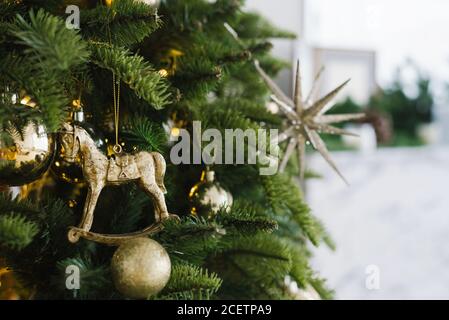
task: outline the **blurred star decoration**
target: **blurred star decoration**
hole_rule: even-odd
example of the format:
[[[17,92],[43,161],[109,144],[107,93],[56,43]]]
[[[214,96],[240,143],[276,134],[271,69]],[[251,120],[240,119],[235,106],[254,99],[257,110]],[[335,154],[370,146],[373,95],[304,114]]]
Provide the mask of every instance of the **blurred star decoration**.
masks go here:
[[[310,143],[347,185],[348,183],[341,173],[332,159],[324,141],[320,138],[320,133],[339,135],[347,135],[358,136],[341,128],[331,125],[352,120],[361,119],[365,117],[365,113],[347,114],[336,114],[326,115],[325,113],[331,109],[333,100],[336,96],[347,84],[349,79],[322,98],[315,102],[311,101],[318,87],[318,83],[324,69],[322,67],[315,77],[310,91],[307,97],[303,99],[301,84],[300,65],[298,60],[297,64],[295,90],[293,100],[286,96],[283,92],[264,70],[261,67],[258,59],[252,59],[257,71],[273,94],[271,98],[278,105],[280,110],[287,117],[287,129],[277,137],[279,143],[288,140],[287,148],[283,158],[279,167],[279,171],[283,172],[290,158],[297,148],[300,168],[300,179],[304,181],[305,167],[305,154],[306,144]],[[245,47],[238,34],[228,23],[224,23],[225,28],[241,47]],[[273,105],[269,104],[268,111],[275,112]]]
[[[278,143],[288,140],[287,147],[278,171],[283,172],[290,158],[296,149],[298,153],[300,170],[300,177],[303,181],[305,170],[305,154],[306,144],[310,143],[320,154],[331,167],[342,179],[347,185],[348,183],[332,159],[325,143],[320,136],[321,133],[336,135],[357,135],[332,125],[337,123],[364,118],[365,113],[345,114],[332,114],[330,115],[324,114],[332,108],[332,102],[336,95],[347,85],[349,79],[323,97],[315,102],[312,102],[312,98],[318,86],[318,82],[322,73],[323,69],[320,70],[314,79],[311,90],[307,97],[303,99],[301,84],[300,65],[298,60],[297,64],[295,90],[293,100],[286,96],[273,80],[271,79],[261,67],[258,61],[254,59],[254,63],[258,72],[273,94],[270,98],[278,104],[281,112],[286,116],[287,120],[286,128],[278,137]]]

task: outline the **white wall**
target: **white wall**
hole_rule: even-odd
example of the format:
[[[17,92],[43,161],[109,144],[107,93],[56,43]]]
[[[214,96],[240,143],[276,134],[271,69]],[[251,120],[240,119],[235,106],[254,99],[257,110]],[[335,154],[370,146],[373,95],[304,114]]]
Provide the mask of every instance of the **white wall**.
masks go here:
[[[449,1],[445,0],[337,0],[305,0],[305,40],[309,46],[328,47],[350,49],[362,49],[375,50],[377,58],[377,82],[382,86],[387,86],[394,78],[396,68],[409,58],[415,62],[424,72],[430,76],[433,82],[432,88],[436,96],[436,119],[442,129],[443,141],[449,142],[449,113],[446,84],[449,80],[449,46],[448,42],[449,28]],[[402,79],[409,84],[408,88],[409,94],[414,94],[416,73],[411,72],[405,72]]]
[[[307,0],[306,5],[307,12],[305,16],[308,45],[343,48],[376,50],[378,54],[378,79],[381,84],[387,84],[391,81],[393,70],[408,57],[414,60],[437,80],[449,79],[449,46],[447,41],[449,26],[449,0],[393,0]]]
[[[251,11],[255,11],[261,14],[276,26],[280,28],[294,32],[299,36],[302,34],[303,26],[303,0],[246,0],[246,8]],[[272,42],[274,46],[272,52],[275,56],[288,61],[294,61],[296,57],[297,47],[297,40],[285,40],[273,39]],[[276,80],[277,82],[286,93],[291,94],[292,88],[292,74],[291,70],[285,70],[280,74]]]
[[[296,32],[300,37],[299,44],[311,47],[327,47],[347,49],[361,49],[376,50],[378,62],[377,79],[381,85],[386,85],[391,82],[396,67],[403,63],[407,58],[411,58],[438,82],[449,81],[449,46],[448,42],[449,30],[449,1],[445,0],[334,0],[305,0],[303,5],[303,0],[247,0],[247,8],[261,13],[276,25]],[[276,42],[275,53],[280,56],[293,59],[296,50],[289,45],[279,45]],[[308,57],[303,57],[306,63]]]

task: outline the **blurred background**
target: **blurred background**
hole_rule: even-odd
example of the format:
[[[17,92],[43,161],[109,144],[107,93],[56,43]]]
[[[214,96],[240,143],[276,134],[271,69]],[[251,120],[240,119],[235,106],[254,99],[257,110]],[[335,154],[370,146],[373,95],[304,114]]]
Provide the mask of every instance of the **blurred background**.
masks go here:
[[[248,9],[260,12],[275,24],[298,34],[297,40],[273,40],[275,55],[292,62],[299,58],[301,62],[304,92],[308,92],[317,71],[324,65],[325,70],[319,85],[318,95],[325,94],[350,77],[350,84],[336,101],[335,112],[357,112],[362,110],[369,115],[364,122],[351,125],[350,129],[361,136],[357,139],[328,138],[327,143],[337,164],[351,185],[346,187],[317,154],[309,153],[309,169],[321,175],[320,179],[310,179],[305,188],[307,199],[315,215],[321,218],[338,245],[335,253],[324,247],[314,250],[314,266],[336,291],[336,299],[449,299],[449,250],[446,244],[449,239],[449,198],[446,193],[449,176],[449,49],[447,43],[449,2],[444,0],[278,0],[275,7],[271,0],[247,0]],[[278,77],[277,82],[287,94],[292,95],[293,70],[287,70]]]

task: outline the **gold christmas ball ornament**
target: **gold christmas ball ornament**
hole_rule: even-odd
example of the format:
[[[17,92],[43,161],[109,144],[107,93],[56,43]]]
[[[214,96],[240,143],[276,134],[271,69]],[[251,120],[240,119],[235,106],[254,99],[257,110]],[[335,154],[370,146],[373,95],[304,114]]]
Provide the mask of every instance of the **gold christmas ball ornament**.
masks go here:
[[[148,238],[137,238],[125,242],[117,249],[113,256],[111,264],[111,272],[117,290],[125,296],[134,299],[146,299],[159,293],[166,285],[169,280],[171,272],[171,263],[169,255],[164,248],[157,242]]]
[[[229,209],[233,203],[233,198],[231,193],[220,185],[215,179],[215,171],[205,170],[202,173],[200,181],[192,187],[189,193],[189,199],[191,203],[191,214],[209,218],[214,216],[220,209],[224,208]]]
[[[30,122],[22,127],[18,128],[12,124],[7,126],[4,131],[0,133],[0,184],[11,186],[19,186],[29,183],[38,179],[49,169],[55,153],[55,141],[52,135],[48,133],[44,125]]]

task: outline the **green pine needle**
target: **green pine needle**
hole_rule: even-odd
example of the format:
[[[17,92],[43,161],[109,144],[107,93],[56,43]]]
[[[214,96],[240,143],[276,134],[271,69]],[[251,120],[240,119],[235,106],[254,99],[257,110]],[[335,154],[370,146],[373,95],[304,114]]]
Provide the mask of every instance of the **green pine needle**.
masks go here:
[[[221,285],[222,281],[215,273],[210,273],[206,270],[200,268],[196,266],[185,264],[177,264],[173,266],[170,279],[167,285],[156,299],[173,300],[208,300],[212,298],[214,294],[218,291]]]
[[[109,265],[96,265],[88,258],[74,257],[76,258],[68,258],[58,262],[57,267],[59,273],[53,278],[52,285],[57,289],[56,292],[63,292],[66,298],[79,299],[91,299],[97,297],[102,297],[103,299],[117,297],[117,295],[114,291],[109,269]],[[67,290],[65,286],[67,276],[66,271],[68,266],[73,266],[78,267],[80,279],[80,286],[78,290]]]
[[[14,214],[10,214],[8,215],[0,216],[0,242],[1,246],[7,248],[15,250],[21,250],[27,246],[31,243],[33,239],[39,231],[38,226],[34,223],[29,221],[24,217],[20,215]]]
[[[325,234],[323,227],[311,213],[310,208],[303,202],[301,192],[288,176],[280,175],[275,175],[273,176],[265,176],[261,177],[262,184],[267,196],[267,200],[275,213],[283,215],[289,215],[293,221],[297,223],[310,241],[316,246],[317,246],[324,237],[328,238],[327,234]]]
[[[12,196],[5,192],[0,194],[0,216],[5,214],[9,214],[10,212],[14,212],[26,214],[38,214],[39,210],[38,206],[34,203],[28,200],[23,200],[13,199]]]
[[[143,40],[160,27],[161,21],[156,12],[155,8],[142,2],[131,0],[122,0],[118,1],[113,1],[112,7],[98,6],[91,10],[85,10],[81,15],[81,31],[86,38],[97,41],[106,42],[110,40],[114,45],[121,46],[130,46]]]
[[[215,216],[215,221],[226,229],[236,230],[238,232],[242,234],[248,234],[260,232],[271,232],[277,229],[278,225],[276,221],[263,216],[258,216],[254,207],[248,204],[237,203],[229,209],[223,207]]]
[[[292,264],[291,254],[289,248],[280,240],[272,235],[261,233],[255,236],[249,236],[233,237],[214,255],[209,258],[207,265],[209,269],[217,273],[223,280],[223,292],[220,293],[225,297],[232,297],[260,299],[268,299],[279,298],[280,292],[276,289],[280,283],[282,283],[285,275],[291,270]]]
[[[11,33],[18,39],[18,43],[22,44],[28,47],[26,52],[34,56],[35,61],[40,63],[42,68],[54,70],[66,70],[85,61],[88,55],[86,44],[82,41],[80,36],[77,32],[67,29],[62,19],[51,15],[40,9],[37,13],[30,11],[29,17],[29,21],[25,20],[22,16],[17,16],[15,24],[11,26]]]
[[[212,222],[209,222],[201,218],[186,217],[182,219],[181,223],[174,221],[167,221],[164,225],[164,229],[156,236],[156,240],[162,244],[167,250],[173,259],[178,259],[191,262],[191,263],[200,264],[207,256],[210,252],[216,248],[225,232],[222,227]]]
[[[159,152],[163,152],[164,147],[167,142],[167,135],[164,131],[161,125],[153,123],[149,119],[140,117],[134,117],[128,121],[128,129],[123,133],[127,135],[127,140],[134,146],[136,146],[138,150],[151,152],[155,151]]]
[[[126,84],[141,98],[148,102],[156,109],[160,109],[170,103],[171,94],[169,91],[167,83],[153,67],[140,56],[132,53],[128,50],[124,48],[113,46],[103,43],[91,43],[92,55],[92,62],[102,68],[108,69],[116,75],[118,79]]]

